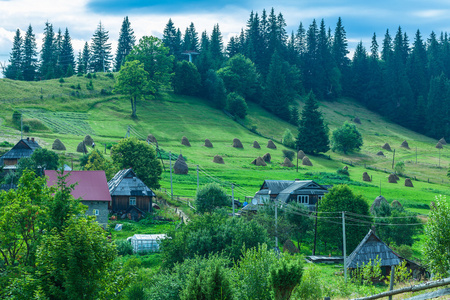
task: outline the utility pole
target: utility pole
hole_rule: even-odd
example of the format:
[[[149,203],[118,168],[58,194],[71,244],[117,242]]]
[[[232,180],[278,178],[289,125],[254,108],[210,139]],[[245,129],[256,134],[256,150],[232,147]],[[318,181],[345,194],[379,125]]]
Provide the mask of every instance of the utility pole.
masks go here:
[[[21,141],[23,138],[23,115],[21,111]]]
[[[169,155],[170,167],[170,173],[171,189],[171,199],[173,199],[173,187],[172,172],[171,154],[171,151],[169,151]]]
[[[298,155],[299,149],[297,149],[297,154],[296,152],[297,156],[296,154],[297,158],[297,162],[296,171],[298,174]]]
[[[197,191],[199,188],[199,165],[197,165]]]
[[[278,238],[277,221],[277,205],[276,200],[274,200],[275,206],[275,245],[278,250]]]
[[[232,204],[233,214],[233,218],[235,215],[235,211],[234,196],[234,184],[231,185],[232,191]]]
[[[393,169],[394,169],[395,155],[395,148],[393,154],[392,168]]]
[[[342,211],[342,217],[343,235],[343,250],[344,268],[344,279],[346,283],[347,281],[347,277],[346,258],[346,243],[345,226],[345,213],[346,212]]]
[[[316,202],[315,215],[315,221],[314,238],[314,242],[313,251],[312,255],[315,255],[316,253],[316,249],[317,235],[317,231],[318,215],[318,201]]]

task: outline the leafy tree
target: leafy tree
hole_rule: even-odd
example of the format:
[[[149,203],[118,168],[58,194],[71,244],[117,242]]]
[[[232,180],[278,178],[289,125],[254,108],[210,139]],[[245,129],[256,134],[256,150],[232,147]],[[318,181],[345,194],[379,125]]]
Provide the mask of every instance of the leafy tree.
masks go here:
[[[295,148],[295,139],[290,129],[286,129],[283,134],[282,141],[283,145],[290,148]]]
[[[430,271],[434,276],[442,278],[447,277],[450,270],[450,209],[445,196],[436,196],[434,204],[431,208],[427,223],[425,225],[423,254],[427,265]]]
[[[300,203],[294,202],[290,202],[285,210],[286,218],[293,228],[292,232],[292,236],[297,242],[297,247],[300,251],[301,247],[301,243],[310,237],[313,227],[313,219],[310,214],[309,209]]]
[[[20,31],[18,28],[14,37],[12,50],[11,51],[9,60],[10,64],[5,68],[4,73],[5,77],[11,79],[15,80],[22,79],[22,67],[23,51],[22,46],[23,42]]]
[[[27,81],[31,81],[35,80],[37,67],[37,49],[35,37],[31,25],[29,25],[25,35],[23,46],[23,64],[22,62],[23,79]]]
[[[226,89],[222,78],[218,75],[216,71],[211,69],[207,71],[204,86],[205,95],[206,99],[210,101],[215,108],[221,109],[225,108],[227,95],[226,94]]]
[[[356,125],[345,121],[342,127],[338,128],[333,131],[331,140],[332,150],[335,151],[341,151],[345,154],[350,151],[359,151],[363,144],[363,140],[361,134],[356,127]]]
[[[303,272],[303,265],[300,259],[293,259],[289,260],[285,259],[282,259],[279,265],[273,267],[270,271],[269,280],[271,284],[273,290],[274,298],[282,300],[286,299],[287,300],[291,298],[291,295],[296,286],[300,284],[302,278]]]
[[[31,156],[31,158],[35,163],[36,165],[40,170],[41,171],[39,175],[43,175],[43,171],[46,170],[55,170],[58,168],[59,164],[59,156],[53,151],[42,148],[39,148],[35,150]]]
[[[206,212],[210,213],[218,207],[225,206],[229,206],[229,198],[227,195],[225,190],[219,185],[215,183],[210,183],[205,186],[198,189],[195,198],[196,211],[201,214],[206,213]]]
[[[114,163],[118,165],[120,169],[132,168],[136,175],[140,179],[150,188],[158,188],[162,172],[162,167],[160,162],[156,156],[156,151],[148,144],[133,137],[123,139],[117,144],[112,147],[111,152],[111,157]]]
[[[326,244],[326,246],[343,250],[342,245],[342,227],[339,213],[343,211],[364,216],[369,216],[369,208],[367,203],[364,199],[362,195],[355,195],[347,185],[339,185],[332,188],[319,203],[318,212],[319,219],[318,226],[318,235],[320,240]],[[346,221],[350,224],[346,228],[346,238],[347,254],[351,253],[361,241],[367,233],[369,229],[369,224],[367,227],[359,226],[350,226],[354,222]],[[320,219],[320,217],[329,217],[329,212],[334,212],[338,222],[327,222],[327,219]],[[351,218],[357,222],[361,220],[366,221],[364,222],[370,221],[370,218],[352,215]]]
[[[226,109],[233,114],[233,115],[242,119],[244,119],[247,114],[248,107],[246,103],[244,98],[237,93],[233,92],[227,95],[227,104]]]
[[[138,44],[133,49],[125,60],[130,61],[138,60],[144,65],[144,69],[148,74],[147,78],[149,87],[149,95],[156,95],[161,89],[169,87],[172,74],[172,70],[174,57],[169,54],[169,49],[164,45],[160,39],[152,36],[145,36],[140,39]]]
[[[109,37],[108,31],[106,31],[104,27],[101,22],[100,22],[92,38],[91,43],[91,51],[90,55],[89,68],[94,72],[105,72],[109,70],[111,62],[111,43],[108,43]]]
[[[328,127],[324,123],[322,113],[318,109],[318,104],[313,93],[311,91],[306,99],[305,104],[302,111],[298,129],[299,133],[296,141],[297,149],[302,149],[305,153],[312,154],[320,152],[327,152],[329,148]]]
[[[174,76],[172,81],[172,85],[175,93],[183,95],[187,95],[194,96],[198,95],[200,91],[201,82],[201,78],[196,66],[192,63],[187,61],[176,62]]]
[[[106,159],[101,152],[97,149],[93,151],[87,156],[87,160],[85,166],[84,164],[84,169],[87,170],[104,170],[105,172],[106,177],[108,181],[114,177],[114,176],[118,171],[118,169],[116,165],[112,162]]]
[[[132,61],[127,61],[121,68],[119,73],[117,77],[117,81],[114,88],[116,92],[128,95],[130,98],[132,114],[131,115],[132,118],[137,118],[136,109],[137,111],[137,100],[147,94],[150,88],[148,81],[148,74],[145,70],[143,64],[136,60]]]
[[[280,207],[278,207],[277,223],[275,227],[275,203],[270,203],[259,209],[257,214],[253,216],[249,216],[249,219],[256,221],[259,225],[266,229],[268,234],[271,241],[275,241],[275,238],[277,238],[280,244],[284,244],[286,240],[291,238],[291,235],[293,231],[293,227],[291,223],[287,219],[286,215],[282,214]]]
[[[125,61],[125,58],[131,51],[135,44],[135,40],[134,32],[130,25],[127,15],[123,21],[119,36],[118,44],[116,53],[115,62],[115,70],[118,72]]]

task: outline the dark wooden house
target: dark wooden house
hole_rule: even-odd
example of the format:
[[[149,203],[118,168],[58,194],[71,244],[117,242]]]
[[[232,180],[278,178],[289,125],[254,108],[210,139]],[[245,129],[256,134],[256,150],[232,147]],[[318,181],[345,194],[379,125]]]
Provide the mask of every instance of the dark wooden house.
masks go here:
[[[25,139],[21,139],[11,150],[7,152],[2,156],[0,158],[0,165],[4,166],[4,170],[12,169],[12,170],[16,169],[16,165],[21,158],[30,157],[36,149],[41,148],[37,142],[34,138],[27,138]]]
[[[152,199],[155,195],[152,190],[145,185],[135,174],[132,169],[126,169],[118,172],[108,183],[109,190],[112,200],[110,210],[116,213],[130,213],[142,215],[152,211]]]
[[[259,191],[256,193],[254,198],[261,204],[269,200],[275,200],[287,203],[294,201],[306,205],[310,210],[314,210],[317,202],[324,197],[324,196],[328,191],[329,186],[320,185],[311,180],[304,180],[306,181],[296,180],[292,181],[286,180],[265,180]]]

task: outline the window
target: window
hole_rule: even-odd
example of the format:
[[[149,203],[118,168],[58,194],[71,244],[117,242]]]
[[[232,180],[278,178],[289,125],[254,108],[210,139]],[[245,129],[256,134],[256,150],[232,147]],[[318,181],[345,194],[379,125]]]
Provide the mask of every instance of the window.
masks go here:
[[[93,215],[98,216],[99,214],[99,210],[97,209],[93,209]]]
[[[297,202],[303,204],[309,204],[309,196],[307,195],[298,195],[297,198]]]
[[[136,205],[136,197],[130,197],[129,200],[129,205]]]
[[[318,200],[322,200],[324,196],[325,195],[318,195]]]

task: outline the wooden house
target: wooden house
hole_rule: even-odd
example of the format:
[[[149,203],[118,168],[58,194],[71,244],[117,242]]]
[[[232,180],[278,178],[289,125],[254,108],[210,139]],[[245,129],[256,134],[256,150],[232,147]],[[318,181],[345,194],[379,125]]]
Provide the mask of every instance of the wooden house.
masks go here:
[[[26,139],[22,139],[10,150],[0,157],[0,165],[4,166],[4,170],[15,170],[18,162],[21,158],[30,157],[36,149],[41,148],[35,139],[27,137]]]
[[[112,212],[119,213],[128,213],[140,216],[152,211],[152,198],[156,196],[151,189],[146,186],[136,175],[131,168],[130,169],[120,170],[108,183],[109,191],[112,199],[110,209]]]
[[[320,185],[311,180],[304,180],[306,181],[296,180],[292,181],[286,180],[265,180],[259,191],[255,195],[254,197],[260,205],[269,200],[273,200],[280,201],[284,203],[288,203],[294,201],[306,205],[310,210],[314,210],[317,202],[324,197],[324,196],[328,191],[329,186]]]
[[[80,199],[82,204],[88,206],[86,213],[86,215],[95,216],[97,221],[103,226],[106,226],[108,221],[109,206],[111,201],[111,197],[109,191],[105,173],[104,171],[69,171],[71,172],[64,171],[64,175],[69,174],[65,181],[68,185],[77,183],[71,193],[71,194],[75,199]],[[58,175],[57,171],[51,170],[45,170],[44,173],[48,178],[47,183],[48,186],[56,185],[58,181]]]

